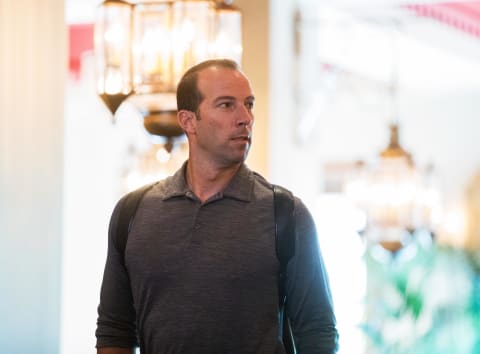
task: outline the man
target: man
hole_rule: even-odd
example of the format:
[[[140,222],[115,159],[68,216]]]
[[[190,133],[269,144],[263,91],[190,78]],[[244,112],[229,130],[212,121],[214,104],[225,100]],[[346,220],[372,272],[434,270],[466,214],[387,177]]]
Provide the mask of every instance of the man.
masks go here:
[[[110,228],[108,254],[102,287],[97,332],[97,354],[128,354],[138,344],[144,354],[178,353],[199,354],[254,353],[285,353],[279,333],[278,290],[279,263],[275,251],[275,235],[272,185],[245,165],[252,138],[254,96],[248,80],[232,60],[210,60],[194,66],[183,75],[177,90],[178,120],[189,140],[189,159],[176,174],[157,184],[145,194],[136,212],[124,255],[118,252],[112,240],[123,198],[113,212]],[[327,276],[319,251],[314,223],[304,204],[295,197],[295,254],[288,264],[286,286],[288,309],[299,354],[332,353],[336,351],[337,335]]]

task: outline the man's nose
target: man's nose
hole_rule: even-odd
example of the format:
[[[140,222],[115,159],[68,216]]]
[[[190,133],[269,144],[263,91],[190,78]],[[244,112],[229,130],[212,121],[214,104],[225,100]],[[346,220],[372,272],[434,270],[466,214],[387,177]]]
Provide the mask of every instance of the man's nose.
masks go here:
[[[247,107],[243,105],[239,108],[238,119],[237,124],[241,126],[241,125],[250,126],[252,125],[254,118],[252,110]]]

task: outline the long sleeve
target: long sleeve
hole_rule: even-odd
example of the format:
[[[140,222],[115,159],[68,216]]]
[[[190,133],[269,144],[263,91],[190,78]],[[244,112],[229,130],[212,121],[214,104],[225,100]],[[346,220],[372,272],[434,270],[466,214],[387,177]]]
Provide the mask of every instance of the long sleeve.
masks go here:
[[[114,241],[119,216],[119,212],[125,199],[124,196],[117,204],[112,214],[109,227],[108,238],[108,246],[107,257],[100,294],[100,303],[98,307],[98,313],[97,328],[95,334],[97,338],[96,347],[119,347],[130,348],[137,345],[135,318],[135,312],[129,278],[123,259],[124,255],[117,250]]]
[[[298,354],[334,354],[338,349],[338,334],[336,328],[336,321],[334,313],[328,278],[318,243],[316,229],[311,215],[305,206],[300,200],[296,198],[295,207],[296,236],[295,245],[295,254],[288,264],[286,285],[287,299],[287,312],[291,322]]]

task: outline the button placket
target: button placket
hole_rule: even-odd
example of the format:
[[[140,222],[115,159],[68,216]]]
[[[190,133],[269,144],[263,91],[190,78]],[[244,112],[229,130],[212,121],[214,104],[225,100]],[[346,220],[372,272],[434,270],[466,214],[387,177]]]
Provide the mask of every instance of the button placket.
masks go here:
[[[203,204],[198,201],[197,200],[198,206],[197,204],[195,214],[193,220],[192,233],[193,235],[191,236],[195,236],[195,233],[201,229],[201,223],[199,220],[200,215],[202,210]]]

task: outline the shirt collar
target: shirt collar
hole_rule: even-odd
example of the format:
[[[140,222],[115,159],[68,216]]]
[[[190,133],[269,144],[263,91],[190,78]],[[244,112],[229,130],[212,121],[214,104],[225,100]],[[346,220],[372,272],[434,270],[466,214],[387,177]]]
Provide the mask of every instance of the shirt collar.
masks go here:
[[[221,194],[225,197],[231,198],[247,202],[251,201],[254,183],[254,173],[244,164],[242,164],[239,169],[230,182]],[[181,196],[192,196],[192,192],[189,188],[186,181],[186,168],[188,161],[185,161],[180,169],[172,176],[167,179],[163,200]]]
[[[168,177],[165,181],[165,188],[163,196],[164,200],[180,196],[188,195],[188,193],[191,193],[186,182],[186,171],[187,161],[185,161],[181,167],[181,168],[177,170],[173,176]]]

